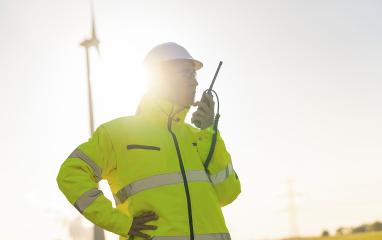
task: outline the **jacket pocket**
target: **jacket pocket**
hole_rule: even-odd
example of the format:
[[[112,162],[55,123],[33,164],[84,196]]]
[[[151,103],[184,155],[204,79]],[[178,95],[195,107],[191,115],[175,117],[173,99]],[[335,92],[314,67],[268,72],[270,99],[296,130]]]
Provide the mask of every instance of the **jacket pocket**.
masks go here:
[[[134,149],[138,149],[153,150],[160,151],[160,147],[154,146],[145,145],[133,144],[129,144],[131,145],[127,145],[127,149],[130,150]]]

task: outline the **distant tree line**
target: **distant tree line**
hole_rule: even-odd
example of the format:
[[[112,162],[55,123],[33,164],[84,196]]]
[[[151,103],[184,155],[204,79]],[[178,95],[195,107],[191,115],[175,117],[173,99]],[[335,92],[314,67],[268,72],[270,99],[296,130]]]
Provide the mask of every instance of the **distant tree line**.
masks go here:
[[[364,224],[354,227],[339,227],[336,231],[335,235],[347,235],[359,233],[369,232],[378,231],[382,231],[382,222],[377,221],[371,224]],[[329,232],[326,230],[324,230],[321,234],[322,237],[326,237],[330,236]]]

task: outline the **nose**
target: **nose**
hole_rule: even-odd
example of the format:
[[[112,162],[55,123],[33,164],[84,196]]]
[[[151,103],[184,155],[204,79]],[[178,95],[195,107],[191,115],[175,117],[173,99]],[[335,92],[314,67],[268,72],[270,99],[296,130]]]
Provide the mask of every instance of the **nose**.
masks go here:
[[[198,80],[197,82],[196,78],[193,78],[191,82],[192,87],[194,87],[198,86]]]

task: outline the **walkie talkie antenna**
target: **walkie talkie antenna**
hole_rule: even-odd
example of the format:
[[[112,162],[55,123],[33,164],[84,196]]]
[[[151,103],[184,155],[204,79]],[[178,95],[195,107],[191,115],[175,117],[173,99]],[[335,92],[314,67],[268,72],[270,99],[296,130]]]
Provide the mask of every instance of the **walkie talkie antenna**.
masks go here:
[[[217,76],[223,63],[224,62],[220,61],[217,69],[213,78],[213,81],[212,81],[210,86],[208,90],[208,93],[211,93],[211,91],[215,82]]]
[[[223,62],[221,61],[220,61],[217,69],[214,76],[209,88],[203,92],[202,97],[200,101],[200,102],[204,102],[208,107],[214,107],[209,105],[209,102],[207,98],[207,95],[211,95],[212,98],[212,92],[217,93],[212,89],[218,74]],[[198,119],[194,120],[191,120],[194,125],[200,128],[201,128],[201,121]],[[199,111],[200,106],[199,105],[197,111]],[[218,104],[218,110],[219,108],[219,102]],[[201,111],[203,111],[202,109]]]
[[[207,91],[208,94],[211,94],[212,90],[216,96],[218,104],[218,107],[217,112],[212,125],[214,132],[212,136],[212,139],[210,148],[206,159],[204,163],[204,167],[207,173],[210,173],[208,167],[211,160],[216,146],[218,130],[218,123],[220,118],[219,109],[219,99],[217,93],[213,90],[212,89],[213,86],[220,69],[223,62],[221,60],[216,71],[212,82],[208,90]]]

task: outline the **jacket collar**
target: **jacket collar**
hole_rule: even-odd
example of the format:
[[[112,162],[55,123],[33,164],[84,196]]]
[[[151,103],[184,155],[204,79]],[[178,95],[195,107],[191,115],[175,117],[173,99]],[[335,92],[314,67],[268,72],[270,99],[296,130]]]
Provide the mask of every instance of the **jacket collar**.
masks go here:
[[[172,116],[174,122],[184,122],[186,116],[190,108],[191,107],[182,107],[179,105],[161,97],[157,95],[153,94],[147,94],[142,97],[139,105],[137,110],[136,115],[142,117],[148,121],[162,124],[163,123],[167,124],[169,118]]]

